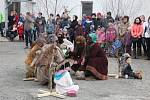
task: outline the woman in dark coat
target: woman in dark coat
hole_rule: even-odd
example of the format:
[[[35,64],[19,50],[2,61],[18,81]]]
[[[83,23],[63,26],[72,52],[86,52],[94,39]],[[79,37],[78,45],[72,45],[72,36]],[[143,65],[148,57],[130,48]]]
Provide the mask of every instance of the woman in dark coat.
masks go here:
[[[77,24],[78,26],[78,20],[77,22],[78,18],[75,14],[73,17],[73,21],[71,23],[69,31],[70,39],[72,43],[74,42],[75,38],[75,31]]]
[[[89,35],[87,38],[87,49],[85,58],[84,65],[86,69],[85,70],[85,77],[88,78],[93,78],[101,80],[105,80],[107,79],[108,69],[108,60],[105,53],[101,47],[96,43],[94,43],[93,39],[94,41],[94,39],[92,35]]]
[[[87,36],[87,41],[86,45],[87,46],[81,45],[86,43],[79,44],[77,41],[77,46],[76,46],[74,58],[77,58],[73,60],[77,61],[77,64],[75,64],[71,67],[76,73],[77,78],[82,79],[83,79],[84,76],[82,76],[83,74],[82,75],[83,71],[85,75],[85,79],[88,80],[96,79],[101,80],[107,80],[108,68],[108,61],[105,53],[101,47],[96,42],[96,37],[95,39],[96,33],[95,35],[93,34],[89,34],[89,36]],[[79,38],[79,40],[83,40],[81,39]],[[79,47],[81,48],[76,48]]]

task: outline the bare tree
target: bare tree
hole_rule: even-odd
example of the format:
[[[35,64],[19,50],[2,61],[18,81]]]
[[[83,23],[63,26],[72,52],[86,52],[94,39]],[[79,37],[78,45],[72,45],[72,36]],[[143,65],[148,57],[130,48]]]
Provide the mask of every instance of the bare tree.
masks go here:
[[[142,3],[143,4],[142,0],[105,0],[106,5],[107,7],[106,8],[110,10],[113,14],[113,15],[117,16],[115,15],[124,15],[135,16],[141,8]]]

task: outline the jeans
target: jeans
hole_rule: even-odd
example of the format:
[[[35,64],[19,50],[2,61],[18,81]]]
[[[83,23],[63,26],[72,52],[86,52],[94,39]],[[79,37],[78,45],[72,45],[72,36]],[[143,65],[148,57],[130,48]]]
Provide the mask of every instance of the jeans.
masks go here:
[[[33,40],[36,41],[37,37],[37,33],[36,29],[32,29],[33,36]]]
[[[147,51],[146,50],[146,41],[144,37],[142,37],[141,40],[141,44],[143,48],[144,52],[145,55]]]
[[[32,44],[33,39],[32,41],[32,39],[33,35],[31,31],[32,30],[26,30],[25,33],[25,39],[26,45],[28,48],[28,44],[29,42],[31,47]]]
[[[138,56],[140,56],[141,50],[141,38],[134,38],[132,39],[133,49],[133,50],[134,55],[135,59],[138,53]]]
[[[0,29],[1,37],[4,37],[4,35],[2,27],[2,23],[0,23]]]
[[[147,57],[150,58],[150,38],[146,38],[147,50]]]

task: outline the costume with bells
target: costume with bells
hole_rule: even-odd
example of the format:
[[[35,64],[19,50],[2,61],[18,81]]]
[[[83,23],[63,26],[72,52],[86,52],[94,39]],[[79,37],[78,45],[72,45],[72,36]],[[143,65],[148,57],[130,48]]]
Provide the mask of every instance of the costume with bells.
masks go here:
[[[49,38],[49,43],[51,44],[48,44],[44,45],[41,51],[41,54],[37,60],[35,64],[36,67],[37,65],[37,78],[40,83],[44,84],[49,83],[50,92],[46,91],[42,91],[42,93],[38,94],[38,97],[48,96],[52,95],[50,96],[55,96],[60,98],[64,98],[64,96],[59,94],[61,93],[60,92],[56,90],[56,92],[52,92],[52,88],[53,82],[52,84],[53,79],[52,79],[55,72],[60,69],[62,65],[66,63],[66,60],[65,60],[62,52],[59,47],[55,44],[55,36],[49,36],[52,38]]]
[[[41,38],[37,40],[34,44],[29,52],[25,61],[27,71],[26,74],[26,78],[31,78],[35,77],[35,72],[34,74],[36,67],[34,64],[37,58],[39,57],[40,53],[41,50],[44,45],[44,43],[45,43],[47,42],[43,39]]]

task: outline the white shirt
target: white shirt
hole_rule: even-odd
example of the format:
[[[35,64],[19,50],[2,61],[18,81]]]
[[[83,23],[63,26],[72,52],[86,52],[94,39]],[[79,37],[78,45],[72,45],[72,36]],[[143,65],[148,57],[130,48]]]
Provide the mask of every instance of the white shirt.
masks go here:
[[[60,45],[62,46],[60,47],[67,47],[68,50],[69,48],[72,52],[74,49],[74,44],[65,38],[64,40],[63,38],[64,43]]]
[[[149,30],[147,29],[145,33],[145,38],[150,38],[150,30],[149,32],[150,28]],[[145,25],[145,27],[148,27],[148,22],[146,22]]]

